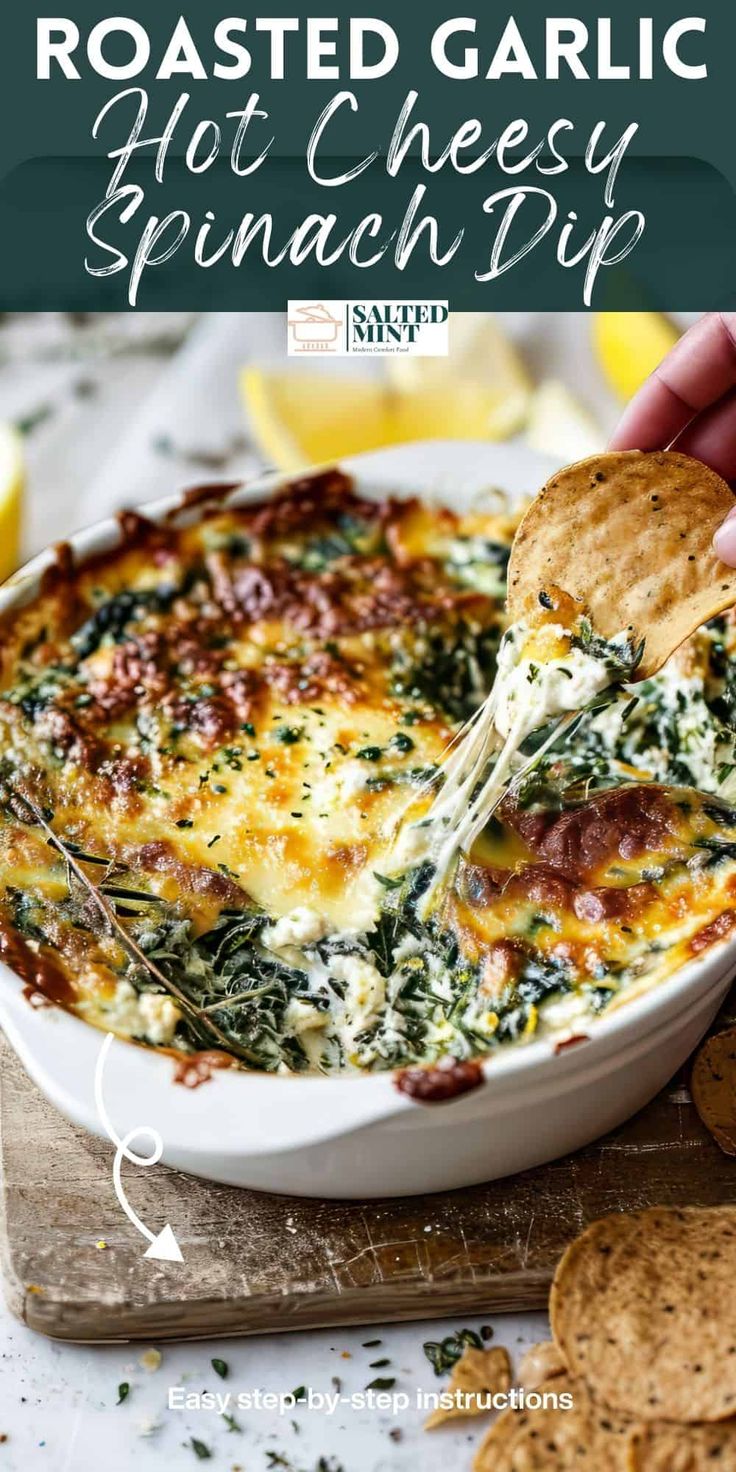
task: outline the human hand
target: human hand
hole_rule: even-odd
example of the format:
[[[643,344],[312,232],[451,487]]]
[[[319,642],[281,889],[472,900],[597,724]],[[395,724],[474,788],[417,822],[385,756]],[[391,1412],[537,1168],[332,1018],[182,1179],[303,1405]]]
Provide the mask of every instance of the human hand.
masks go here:
[[[736,481],[736,313],[707,313],[681,338],[627,406],[608,447],[613,450],[637,449],[647,451],[673,447],[707,464],[729,482]],[[736,567],[736,504],[714,536],[714,547],[719,557],[730,566]]]

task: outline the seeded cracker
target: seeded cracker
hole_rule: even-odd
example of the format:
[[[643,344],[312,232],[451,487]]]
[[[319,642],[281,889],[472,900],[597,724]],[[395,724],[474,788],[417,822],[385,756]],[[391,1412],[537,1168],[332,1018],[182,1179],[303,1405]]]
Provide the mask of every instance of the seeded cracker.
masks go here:
[[[608,1217],[592,1225],[566,1252],[556,1272],[550,1303],[553,1334],[572,1374],[584,1377],[595,1397],[638,1419],[695,1422],[718,1421],[736,1414],[736,1209],[652,1209],[640,1213]]]
[[[713,533],[736,503],[728,484],[702,463],[675,451],[648,453],[629,451],[598,455],[567,467],[551,478],[532,503],[517,531],[510,558],[508,606],[512,620],[533,621],[539,614],[539,593],[560,590],[579,601],[597,633],[609,640],[625,629],[634,641],[646,640],[637,680],[652,675],[692,632],[707,620],[736,603],[736,571],[719,561],[711,545]]]
[[[453,1368],[447,1388],[447,1392],[456,1394],[456,1404],[451,1408],[439,1407],[432,1412],[425,1423],[425,1430],[434,1429],[449,1420],[490,1413],[492,1408],[488,1403],[488,1397],[492,1394],[509,1391],[511,1384],[511,1367],[508,1353],[505,1348],[498,1346],[485,1350],[468,1346]]]
[[[524,1355],[518,1367],[517,1377],[519,1384],[527,1390],[535,1390],[545,1381],[565,1372],[565,1364],[556,1345],[551,1341],[544,1341],[530,1347]]]
[[[736,1472],[736,1423],[727,1423],[721,1426],[687,1426],[683,1427],[653,1424],[646,1427],[637,1428],[632,1435],[629,1448],[629,1472]]]
[[[697,1053],[692,1074],[692,1097],[699,1116],[725,1154],[736,1156],[736,1028],[731,1028],[708,1039]]]
[[[472,1472],[628,1472],[627,1449],[631,1424],[627,1419],[594,1403],[585,1384],[565,1375],[543,1382],[539,1392],[570,1393],[573,1398],[573,1409],[506,1410],[487,1433],[474,1459]]]

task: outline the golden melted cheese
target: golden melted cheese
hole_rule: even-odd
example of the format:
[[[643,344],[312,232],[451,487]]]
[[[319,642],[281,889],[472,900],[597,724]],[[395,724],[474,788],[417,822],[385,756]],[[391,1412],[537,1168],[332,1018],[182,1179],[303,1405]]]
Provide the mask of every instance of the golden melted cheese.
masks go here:
[[[177,865],[224,876],[277,916],[301,903],[319,908],[335,927],[355,927],[357,915],[376,902],[373,870],[410,792],[410,772],[437,762],[454,728],[422,692],[407,701],[393,670],[424,660],[432,638],[453,642],[468,624],[474,633],[499,621],[490,601],[452,583],[437,560],[417,556],[416,508],[359,502],[337,474],[300,499],[298,486],[270,522],[263,510],[211,511],[197,526],[181,532],[133,527],[137,545],[84,570],[40,598],[11,628],[5,652],[5,690],[29,687],[26,706],[2,704],[2,745],[17,752],[39,797],[54,811],[56,827],[76,843],[142,869],[178,876]],[[137,591],[164,590],[152,609],[144,604],[124,623],[84,637],[85,623],[119,595],[134,598]],[[435,522],[458,531],[458,518],[422,511],[423,539],[431,544]],[[365,551],[340,555],[339,537],[351,536]],[[411,557],[406,553],[403,524],[410,525]],[[346,534],[335,530],[335,520],[350,524]]]

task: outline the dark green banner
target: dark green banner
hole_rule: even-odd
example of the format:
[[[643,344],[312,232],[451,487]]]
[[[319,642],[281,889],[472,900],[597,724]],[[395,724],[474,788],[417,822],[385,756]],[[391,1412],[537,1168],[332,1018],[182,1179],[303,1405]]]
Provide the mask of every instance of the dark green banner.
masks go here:
[[[692,16],[681,4],[650,3],[645,18],[626,0],[608,17],[586,2],[560,18],[534,3],[456,10],[436,0],[417,6],[332,4],[327,17],[303,6],[264,3],[240,16],[209,0],[126,4],[119,14],[89,0],[60,0],[58,14],[24,4],[4,19],[0,182],[2,307],[6,309],[263,309],[283,306],[289,296],[447,298],[455,309],[713,308],[733,305],[736,249],[736,193],[730,110],[736,11],[719,0]]]

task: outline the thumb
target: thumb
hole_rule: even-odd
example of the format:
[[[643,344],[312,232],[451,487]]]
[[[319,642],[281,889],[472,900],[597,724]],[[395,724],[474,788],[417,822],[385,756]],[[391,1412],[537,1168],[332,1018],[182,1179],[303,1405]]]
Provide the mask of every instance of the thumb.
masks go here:
[[[723,562],[732,567],[736,567],[736,506],[728,514],[725,520],[716,531],[713,538],[713,545],[717,555]]]

